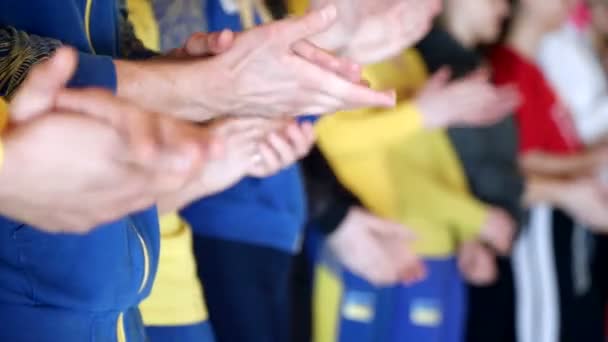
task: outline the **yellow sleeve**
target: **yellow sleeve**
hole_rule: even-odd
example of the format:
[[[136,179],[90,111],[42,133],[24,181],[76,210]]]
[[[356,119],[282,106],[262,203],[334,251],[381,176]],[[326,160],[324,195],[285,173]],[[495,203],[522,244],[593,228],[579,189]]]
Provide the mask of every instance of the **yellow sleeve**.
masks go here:
[[[308,9],[310,4],[308,0],[288,0],[287,5],[289,14],[294,15],[301,15],[305,14]]]
[[[136,36],[141,40],[145,47],[154,51],[160,51],[160,37],[158,25],[154,13],[151,2],[151,0],[128,0],[127,4],[129,12],[129,19],[133,25]]]
[[[403,191],[403,196],[408,197],[404,221],[409,222],[408,218],[422,217],[426,219],[433,218],[440,226],[453,230],[458,241],[469,241],[478,235],[487,216],[487,207],[465,190],[449,187],[442,183],[436,181],[434,177],[429,177],[425,171],[412,168],[404,176],[408,191]]]
[[[323,118],[317,123],[316,128],[319,144],[330,153],[356,153],[364,149],[376,149],[385,147],[389,144],[393,144],[422,129],[422,116],[411,101],[403,101],[393,108],[389,109],[365,109],[354,111],[337,113]]]

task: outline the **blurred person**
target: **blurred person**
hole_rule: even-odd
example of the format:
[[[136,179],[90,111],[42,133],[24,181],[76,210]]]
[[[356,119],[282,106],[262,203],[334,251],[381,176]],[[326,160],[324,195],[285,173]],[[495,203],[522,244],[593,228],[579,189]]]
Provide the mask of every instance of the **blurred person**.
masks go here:
[[[544,186],[544,192],[553,192],[556,197],[551,201],[543,200],[533,205],[522,235],[515,248],[514,259],[515,282],[518,296],[517,305],[517,337],[519,341],[569,341],[580,339],[587,341],[602,341],[602,309],[596,287],[590,274],[588,265],[593,248],[586,233],[580,224],[603,225],[606,204],[600,192],[601,188],[593,175],[586,173],[579,174],[570,172],[568,177]],[[515,117],[520,137],[520,153],[524,161],[533,153],[544,152],[544,158],[560,159],[573,158],[583,150],[585,141],[592,141],[595,134],[576,129],[578,120],[569,113],[571,108],[577,116],[591,114],[561,95],[559,88],[552,88],[551,77],[546,78],[537,62],[543,39],[548,33],[559,29],[571,12],[574,1],[537,1],[521,0],[515,5],[513,15],[504,44],[494,49],[490,55],[498,84],[515,84],[522,95],[522,103],[516,111]],[[538,179],[540,172],[527,166],[524,170],[528,181]],[[560,50],[559,54],[571,55],[578,52]],[[540,189],[528,182],[527,191]],[[526,202],[531,203],[535,196],[527,195]],[[575,165],[578,163],[561,163],[565,165]]]
[[[524,216],[522,201],[525,180],[519,170],[517,160],[517,129],[511,115],[487,127],[451,127],[447,131],[450,142],[462,165],[470,191],[477,199],[502,209],[507,217],[519,226]],[[417,46],[430,72],[436,72],[442,68],[449,68],[452,72],[451,78],[459,79],[482,68],[491,75],[484,58],[478,50],[480,46],[494,43],[499,36],[503,22],[509,13],[510,6],[507,0],[449,0],[444,3],[444,12],[436,28]],[[491,247],[478,241],[464,242],[459,251],[459,267],[468,283],[466,334],[463,341],[515,341],[515,295],[509,253],[499,253]],[[481,115],[489,115],[488,110]],[[517,103],[513,101],[511,109]]]
[[[538,53],[538,62],[551,85],[567,106],[572,110],[573,118],[577,134],[585,145],[592,145],[605,138],[608,127],[608,115],[607,111],[608,95],[608,81],[601,61],[601,57],[594,45],[595,27],[601,26],[597,14],[594,21],[590,21],[586,24],[580,21],[566,20],[558,30],[549,33],[543,38]],[[602,1],[596,1],[594,8],[601,7]],[[578,87],[572,87],[575,83]],[[598,22],[597,26],[592,23]]]
[[[394,110],[361,110],[354,112],[343,112],[322,119],[317,127],[319,145],[342,182],[357,195],[372,213],[410,226],[415,233],[414,250],[423,257],[427,276],[418,283],[407,285],[395,283],[386,288],[378,288],[347,271],[337,270],[338,286],[329,272],[322,270],[316,283],[316,340],[325,341],[343,340],[354,341],[400,340],[408,339],[426,341],[460,341],[463,337],[464,312],[464,287],[455,255],[460,243],[481,239],[501,253],[508,253],[514,230],[513,222],[503,210],[485,204],[470,195],[464,173],[443,129],[452,124],[487,125],[502,119],[516,103],[516,94],[508,88],[496,88],[481,74],[447,83],[445,69],[435,75],[426,83],[426,67],[418,52],[410,51],[402,55],[366,68],[364,75],[376,89],[397,88],[400,102]],[[492,266],[482,272],[491,281]],[[336,304],[331,309],[328,303]]]

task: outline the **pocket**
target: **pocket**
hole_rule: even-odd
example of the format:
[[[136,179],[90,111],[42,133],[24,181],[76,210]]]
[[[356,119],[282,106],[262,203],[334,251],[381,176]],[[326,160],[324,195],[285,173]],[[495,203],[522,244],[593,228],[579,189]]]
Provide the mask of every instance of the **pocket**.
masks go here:
[[[18,227],[14,233],[20,263],[31,285],[31,299],[40,304],[68,308],[76,310],[97,311],[115,310],[136,297],[137,288],[139,284],[140,272],[134,272],[134,258],[130,250],[128,226],[126,221],[102,227],[86,235],[52,234],[39,231],[26,225]]]

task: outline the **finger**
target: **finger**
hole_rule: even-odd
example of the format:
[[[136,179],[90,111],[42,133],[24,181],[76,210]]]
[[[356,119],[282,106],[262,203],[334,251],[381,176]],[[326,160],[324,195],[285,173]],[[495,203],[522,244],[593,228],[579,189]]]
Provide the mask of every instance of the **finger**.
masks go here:
[[[190,124],[183,123],[172,118],[164,118],[158,122],[161,136],[160,148],[164,157],[166,154],[168,170],[176,173],[193,175],[197,173],[206,157],[209,153],[209,148],[212,143],[218,143],[221,138],[213,135],[211,130],[207,127],[197,126]]]
[[[123,156],[133,162],[145,165],[153,161],[157,154],[161,138],[158,123],[159,118],[157,114],[146,112],[131,104],[115,97],[107,91],[99,89],[84,89],[82,90],[64,90],[57,96],[56,106],[61,109],[86,115],[100,120],[112,126],[123,139],[128,142],[130,148]]]
[[[376,244],[372,244],[367,250],[367,261],[366,265],[362,265],[360,272],[364,278],[365,278],[377,287],[393,285],[398,282],[400,275],[397,266],[388,254],[380,248]]]
[[[54,105],[55,98],[60,90],[65,87],[68,81],[72,77],[77,65],[77,53],[71,48],[63,47],[58,49],[50,59],[34,67],[20,88],[15,97],[11,102],[11,119],[15,121],[22,121],[43,113],[49,111]]]
[[[284,136],[276,133],[271,133],[267,139],[268,144],[272,147],[280,162],[281,166],[280,168],[282,169],[294,163],[297,159],[294,148],[287,141]]]
[[[361,82],[361,73],[362,69],[358,64],[342,58],[339,58],[323,50],[304,40],[300,40],[292,45],[292,51],[299,56],[320,67],[328,71],[330,71],[354,83],[357,83]]]
[[[283,31],[286,37],[290,37],[291,41],[298,41],[307,38],[325,31],[331,27],[337,18],[337,9],[335,5],[329,4],[320,9],[311,11],[302,17],[283,20]]]
[[[292,124],[287,127],[286,131],[286,135],[291,146],[295,154],[296,159],[302,158],[304,156],[308,153],[310,146],[310,141],[306,135],[303,128],[296,124]]]
[[[274,150],[265,143],[261,143],[258,147],[258,153],[260,157],[260,161],[256,165],[256,169],[260,172],[256,173],[261,176],[266,176],[279,171],[281,168],[281,164],[279,159]]]
[[[316,141],[316,135],[313,124],[309,122],[305,122],[300,125],[300,126],[305,138],[305,146],[306,148],[304,154],[300,155],[300,159],[301,158],[305,156],[308,155],[314,146]]]
[[[212,34],[209,38],[209,46],[211,53],[216,54],[220,54],[225,52],[229,50],[233,45],[236,38],[236,33],[230,30],[224,30],[217,34]]]
[[[470,73],[465,79],[466,80],[480,81],[485,82],[489,82],[491,73],[490,72],[488,68],[484,67],[481,67],[476,70]]]
[[[354,109],[364,107],[393,107],[396,103],[396,96],[395,91],[391,90],[387,91],[377,91],[348,81],[336,75],[323,70],[316,66],[302,63],[300,71],[309,85],[314,89],[318,89],[320,93],[328,95],[342,101],[345,108],[334,108],[334,111],[339,110]],[[327,113],[333,109],[328,108]]]
[[[425,90],[429,92],[433,92],[442,88],[446,85],[451,78],[452,73],[451,68],[446,66],[442,67],[436,72],[433,75],[427,82],[426,87],[425,85]]]

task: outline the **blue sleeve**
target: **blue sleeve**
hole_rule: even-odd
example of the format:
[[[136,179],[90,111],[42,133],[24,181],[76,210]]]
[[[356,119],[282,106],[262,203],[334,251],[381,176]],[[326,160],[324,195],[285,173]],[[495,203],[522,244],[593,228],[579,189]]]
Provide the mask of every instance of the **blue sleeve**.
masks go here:
[[[112,58],[107,56],[102,56],[79,52],[78,68],[67,86],[76,88],[85,87],[99,87],[107,89],[113,92],[116,92],[117,88],[116,68]]]
[[[62,43],[58,40],[29,34],[11,27],[1,26],[0,31],[0,83],[0,95],[10,99],[35,65],[49,58]],[[117,87],[116,72],[112,57],[100,56],[84,53],[79,53],[78,67],[73,78],[69,83],[69,87],[101,87],[115,92]]]

